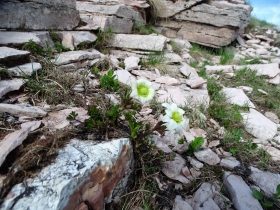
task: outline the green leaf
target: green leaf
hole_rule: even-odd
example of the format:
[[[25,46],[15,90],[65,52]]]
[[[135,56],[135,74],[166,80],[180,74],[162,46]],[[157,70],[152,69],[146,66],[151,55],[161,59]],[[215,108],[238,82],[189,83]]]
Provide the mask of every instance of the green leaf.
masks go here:
[[[238,152],[238,149],[236,148],[230,148],[230,152],[234,155]]]
[[[273,205],[273,203],[269,201],[266,201],[261,204],[265,207],[272,207]]]
[[[185,140],[182,138],[178,140],[178,144],[184,144]]]
[[[276,190],[276,194],[280,195],[280,184],[278,184]]]
[[[257,190],[253,189],[252,191],[254,198],[256,198],[258,200],[262,200],[263,198],[263,194]]]

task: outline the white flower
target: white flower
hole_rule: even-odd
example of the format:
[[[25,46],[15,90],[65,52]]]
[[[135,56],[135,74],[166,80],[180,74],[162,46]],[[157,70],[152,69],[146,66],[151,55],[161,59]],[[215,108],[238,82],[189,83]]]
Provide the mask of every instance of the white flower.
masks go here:
[[[182,109],[178,108],[176,104],[172,103],[173,104],[163,103],[162,106],[166,107],[165,113],[167,114],[162,117],[162,121],[165,122],[165,127],[166,125],[167,130],[172,131],[170,130],[175,130],[175,133],[180,133],[184,128],[184,131],[187,127],[187,121],[184,117],[183,114],[185,113]]]
[[[149,101],[153,98],[155,94],[155,90],[152,87],[152,86],[151,82],[148,81],[143,79],[139,79],[133,84],[132,85],[132,91],[130,95],[130,97],[134,98],[138,100],[143,104]]]

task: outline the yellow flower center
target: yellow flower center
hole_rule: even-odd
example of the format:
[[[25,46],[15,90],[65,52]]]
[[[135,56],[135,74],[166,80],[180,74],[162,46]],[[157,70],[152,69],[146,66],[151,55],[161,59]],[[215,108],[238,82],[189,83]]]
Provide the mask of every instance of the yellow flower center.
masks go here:
[[[182,113],[181,115],[179,111],[173,111],[172,114],[171,119],[173,119],[176,123],[180,123],[184,120],[183,119]]]
[[[149,94],[149,87],[147,87],[147,86],[143,84],[139,84],[137,87],[137,91],[139,96],[143,97],[147,97]]]

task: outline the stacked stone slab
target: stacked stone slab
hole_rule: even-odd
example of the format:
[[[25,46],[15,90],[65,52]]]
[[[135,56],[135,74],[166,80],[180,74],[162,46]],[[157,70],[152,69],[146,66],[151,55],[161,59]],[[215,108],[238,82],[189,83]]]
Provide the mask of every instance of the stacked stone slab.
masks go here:
[[[76,9],[76,0],[42,0],[22,1],[18,0],[12,1],[8,0],[4,0],[0,2],[0,28],[11,29],[17,29],[40,30],[56,29],[63,30],[70,30],[77,26],[79,22],[79,13]]]
[[[142,16],[140,12],[136,10],[134,10],[136,8],[144,8],[150,5],[145,4],[143,5],[134,5],[134,9],[132,9],[129,5],[125,5],[118,1],[114,2],[108,1],[101,2],[91,1],[77,1],[77,9],[79,10],[80,14],[81,23],[79,25],[75,30],[95,30],[100,29],[105,30],[112,29],[116,33],[130,33],[134,22],[145,23],[145,21]]]
[[[161,33],[172,38],[177,37],[185,39],[189,41],[212,47],[219,47],[228,45],[237,38],[237,35],[243,33],[245,28],[249,22],[252,7],[250,5],[246,5],[243,1],[235,1],[235,2],[212,0],[207,2],[198,0],[194,1],[188,1],[188,3],[181,1],[177,1],[174,3],[171,1],[165,1],[168,9],[167,9],[159,14],[159,21],[157,22],[157,26],[162,27]],[[181,9],[177,8],[180,4]],[[178,9],[170,9],[174,7]]]

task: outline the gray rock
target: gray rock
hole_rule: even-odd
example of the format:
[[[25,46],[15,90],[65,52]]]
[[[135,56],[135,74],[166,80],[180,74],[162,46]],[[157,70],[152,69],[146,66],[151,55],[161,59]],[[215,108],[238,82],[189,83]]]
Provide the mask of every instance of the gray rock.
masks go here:
[[[124,62],[125,66],[125,70],[130,71],[136,69],[138,69],[138,64],[140,60],[140,58],[139,57],[131,56],[126,58],[125,58]]]
[[[43,117],[47,115],[47,112],[43,111],[41,108],[33,106],[26,106],[22,105],[8,104],[0,103],[0,113],[7,112],[13,115],[18,117],[22,116],[35,117]]]
[[[192,67],[187,64],[184,64],[184,66],[180,68],[180,72],[188,78],[191,79],[195,79],[199,77],[195,68]]]
[[[174,202],[172,210],[193,210],[193,209],[190,204],[183,200],[181,196],[177,195]]]
[[[220,161],[220,159],[217,154],[212,151],[212,150],[208,148],[197,152],[194,152],[194,154],[197,159],[210,165],[215,165],[219,163]]]
[[[28,51],[24,51],[11,48],[7,47],[0,47],[0,64],[7,67],[11,67],[25,63],[26,63],[29,61],[29,57],[30,53]]]
[[[6,31],[0,31],[0,45],[14,46],[18,48],[22,47],[25,43],[29,42],[29,40],[32,40],[37,44],[41,46],[45,49],[46,49],[49,47],[53,48],[54,46],[53,40],[51,38],[49,32],[24,32]]]
[[[220,92],[224,94],[225,94],[226,97],[230,104],[235,104],[241,106],[245,106],[245,105],[252,108],[255,108],[255,105],[254,105],[243,91],[242,89],[234,88],[223,88]]]
[[[35,0],[27,2],[25,1],[16,0],[14,1],[1,1],[0,4],[1,9],[0,14],[0,28],[19,29],[45,30],[50,29],[70,30],[77,26],[79,22],[79,14],[75,7],[76,3],[75,0],[64,1],[52,0],[48,1],[44,0]]]
[[[92,60],[98,58],[100,58],[102,54],[96,50],[86,51],[81,50],[79,51],[70,51],[62,53],[58,55],[58,58],[53,60],[55,64],[59,66],[72,63],[81,62],[85,60]]]
[[[231,65],[217,66],[210,66],[206,65],[205,67],[207,75],[208,74],[214,74],[220,72],[229,73],[233,73],[233,67]]]
[[[279,119],[277,115],[271,112],[265,112],[265,114],[264,115],[269,119],[275,123],[278,124],[280,122]]]
[[[220,210],[219,206],[218,206],[212,198],[210,198],[206,200],[198,209],[199,210]]]
[[[7,69],[11,74],[11,75],[16,76],[30,76],[32,73],[42,69],[42,67],[40,63],[29,63],[25,64],[14,67]]]
[[[22,144],[22,143],[26,138],[30,132],[36,130],[41,125],[41,121],[31,121],[33,122],[28,122],[21,124],[21,129],[13,132],[4,137],[5,138],[0,141],[0,167],[4,161],[9,153],[18,146]]]
[[[108,142],[97,144],[91,141],[82,141],[74,139],[69,142],[64,149],[59,150],[56,160],[50,165],[45,168],[33,179],[29,182],[27,187],[21,183],[17,185],[12,189],[0,208],[3,209],[15,209],[19,210],[28,209],[32,210],[39,209],[47,209],[51,210],[60,209],[71,209],[77,206],[83,201],[87,201],[90,206],[98,209],[102,209],[104,204],[105,198],[109,198],[114,190],[116,196],[121,196],[125,189],[128,178],[132,172],[131,168],[133,164],[133,157],[132,146],[129,139],[122,138]]]
[[[276,192],[277,185],[279,185],[280,183],[280,175],[278,174],[273,173],[269,172],[265,172],[253,167],[250,167],[251,171],[251,173],[249,177],[250,182],[251,181],[261,189],[265,196],[267,196],[271,198]]]
[[[126,84],[130,86],[134,83],[136,82],[136,78],[126,70],[116,70],[118,71],[114,71],[114,76],[115,74],[119,82],[124,83],[122,84]]]
[[[251,209],[257,210],[261,210],[263,209],[259,202],[253,196],[252,191],[249,187],[243,180],[240,176],[237,176],[232,174],[228,172],[226,172],[223,177],[224,182],[224,186],[230,195],[232,201],[234,206],[237,210],[253,210]]]
[[[266,140],[271,139],[275,136],[277,132],[277,128],[276,124],[257,111],[251,108],[249,113],[241,113],[241,114],[243,118],[243,123],[245,126],[245,130],[257,138]]]
[[[252,70],[256,71],[257,75],[261,76],[265,76],[269,78],[273,78],[280,74],[279,64],[277,63],[272,63],[268,64],[257,64],[242,66],[234,66],[235,71],[237,71],[245,68],[246,67]]]
[[[235,159],[231,158],[223,158],[220,163],[221,166],[232,170],[233,169],[236,167],[240,166],[240,162]]]
[[[198,210],[200,206],[204,206],[203,205],[208,199],[212,199],[214,196],[215,189],[214,186],[209,183],[204,182],[200,187],[195,193],[193,196],[192,206],[194,210]]]
[[[166,44],[166,38],[162,36],[150,35],[137,35],[119,34],[115,34],[111,40],[110,41],[108,45],[112,47],[126,48],[131,49],[147,50],[152,51],[162,51],[164,48]]]
[[[12,80],[0,80],[0,98],[1,98],[6,94],[12,91],[18,90],[22,87],[23,83],[23,80],[21,79],[14,79]]]

